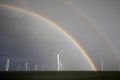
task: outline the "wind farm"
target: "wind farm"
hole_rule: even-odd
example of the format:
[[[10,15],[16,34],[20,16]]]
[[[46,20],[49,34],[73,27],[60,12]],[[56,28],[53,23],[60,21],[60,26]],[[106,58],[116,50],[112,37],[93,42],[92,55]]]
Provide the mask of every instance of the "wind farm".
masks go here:
[[[59,80],[81,80],[84,78],[94,79],[99,78],[98,80],[102,80],[106,78],[108,79],[117,80],[111,77],[119,77],[120,75],[115,73],[115,71],[120,71],[120,35],[119,37],[120,31],[120,26],[119,28],[120,22],[120,16],[119,12],[120,2],[119,0],[112,1],[102,0],[33,0],[35,1],[29,0],[0,0],[0,80],[3,80],[2,77],[4,77],[4,80],[14,80],[14,79],[21,80],[46,80],[50,79]]]

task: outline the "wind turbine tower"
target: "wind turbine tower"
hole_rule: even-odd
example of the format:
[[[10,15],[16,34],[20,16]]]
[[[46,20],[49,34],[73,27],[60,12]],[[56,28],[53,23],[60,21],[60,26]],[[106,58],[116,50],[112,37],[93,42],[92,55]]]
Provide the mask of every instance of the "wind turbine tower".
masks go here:
[[[10,59],[8,57],[6,63],[5,67],[5,71],[8,71],[9,69],[9,65]]]
[[[104,68],[103,65],[103,61],[101,61],[101,70],[102,72]]]
[[[20,71],[21,67],[22,66],[18,65],[18,71]]]
[[[60,59],[60,55],[63,51],[62,49],[57,55],[57,70],[60,71],[61,64],[62,64]]]
[[[38,69],[38,65],[36,63],[35,67],[35,71],[39,70]]]
[[[59,60],[60,64],[59,62],[59,67],[60,69],[58,70],[64,70],[64,66],[61,61],[62,60]]]
[[[28,62],[26,62],[25,65],[25,71],[29,70],[28,69]]]
[[[44,69],[44,65],[42,65],[42,72]]]

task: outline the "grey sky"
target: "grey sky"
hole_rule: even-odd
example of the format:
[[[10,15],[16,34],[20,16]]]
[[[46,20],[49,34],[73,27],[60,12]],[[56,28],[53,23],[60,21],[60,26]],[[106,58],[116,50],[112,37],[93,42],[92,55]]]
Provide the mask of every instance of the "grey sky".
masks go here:
[[[1,0],[0,2],[4,2],[12,5],[16,5],[34,12],[39,13],[53,21],[59,25],[75,38],[83,47],[91,57],[98,69],[100,69],[100,63],[103,59],[104,60],[105,66],[105,70],[116,70],[118,69],[119,61],[117,60],[119,57],[115,55],[113,51],[104,38],[99,34],[100,33],[93,28],[96,27],[106,36],[107,40],[108,39],[119,55],[120,51],[119,49],[120,45],[119,41],[120,41],[119,33],[120,17],[120,9],[119,11],[120,5],[120,1],[118,0],[69,0],[73,7],[75,8],[73,8],[69,5],[67,1],[61,0],[8,0]],[[16,48],[17,48],[13,55],[21,55],[21,53],[27,54],[25,52],[31,54],[35,59],[36,55],[42,56],[37,58],[41,58],[41,63],[49,64],[49,66],[53,66],[49,63],[53,62],[53,65],[56,65],[55,57],[52,57],[56,55],[55,54],[59,49],[57,48],[64,48],[64,53],[67,53],[62,56],[64,61],[64,64],[66,64],[66,66],[71,66],[69,69],[79,69],[79,68],[78,64],[82,63],[78,59],[83,57],[78,56],[79,51],[66,39],[64,35],[63,35],[59,32],[52,30],[52,27],[40,27],[41,30],[39,32],[38,26],[46,26],[43,21],[39,22],[38,22],[37,18],[31,17],[32,16],[24,13],[19,13],[18,11],[19,17],[17,14],[15,10],[10,10],[6,8],[0,8],[0,23],[1,29],[0,27],[0,32],[2,35],[0,37],[2,38],[0,46],[2,46],[1,51],[4,46],[9,44],[12,45]],[[5,56],[7,56],[9,52],[9,50],[13,51],[12,49],[6,48],[8,49]],[[86,63],[85,59],[79,59],[85,62],[85,64],[80,64],[84,66],[85,66]],[[7,40],[4,36],[6,35],[9,40],[11,40],[10,42],[4,40]],[[83,11],[81,12],[85,15],[80,15],[79,11]],[[91,20],[95,25],[96,23],[96,26],[92,25]],[[69,58],[67,60],[66,58],[69,54]],[[2,31],[6,34],[4,35],[3,36]],[[52,54],[47,54],[50,52]],[[51,59],[47,62],[48,60],[46,59]],[[72,62],[70,64],[70,61],[74,61]],[[71,65],[77,65],[77,66],[73,66]],[[87,18],[85,17],[83,16],[87,16]],[[8,38],[8,34],[9,34],[9,38]],[[54,69],[55,67],[51,68]],[[32,54],[35,53],[35,55]],[[42,35],[45,34],[44,36]],[[12,44],[11,41],[13,42]],[[26,44],[25,46],[23,45]],[[80,68],[83,69],[85,68]]]

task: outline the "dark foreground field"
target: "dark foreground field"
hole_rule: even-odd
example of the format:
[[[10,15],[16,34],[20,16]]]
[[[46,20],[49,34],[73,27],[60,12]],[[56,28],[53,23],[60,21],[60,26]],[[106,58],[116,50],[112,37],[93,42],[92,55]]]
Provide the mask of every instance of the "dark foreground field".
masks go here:
[[[114,72],[112,71],[113,72],[107,71],[102,72],[98,71],[97,72],[91,71],[58,71],[60,72],[54,71],[10,71],[6,72],[2,71],[0,73],[0,80],[113,80],[117,79],[115,80],[120,80],[120,72]]]

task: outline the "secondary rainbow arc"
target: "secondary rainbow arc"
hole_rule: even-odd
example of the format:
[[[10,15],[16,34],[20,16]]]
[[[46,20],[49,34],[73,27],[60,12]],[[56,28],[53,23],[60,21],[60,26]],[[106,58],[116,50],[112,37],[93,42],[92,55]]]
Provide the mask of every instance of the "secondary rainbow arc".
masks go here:
[[[70,8],[76,12],[78,13],[76,14],[82,15],[85,20],[86,20],[92,25],[91,28],[95,30],[93,31],[96,31],[105,41],[112,51],[114,55],[115,54],[116,59],[120,60],[120,56],[119,53],[113,45],[111,41],[108,39],[107,35],[105,35],[105,34],[98,26],[94,21],[95,20],[93,20],[88,16],[84,10],[79,7],[78,9],[78,6],[73,3],[69,0],[65,0],[66,5],[70,6],[68,7]]]

